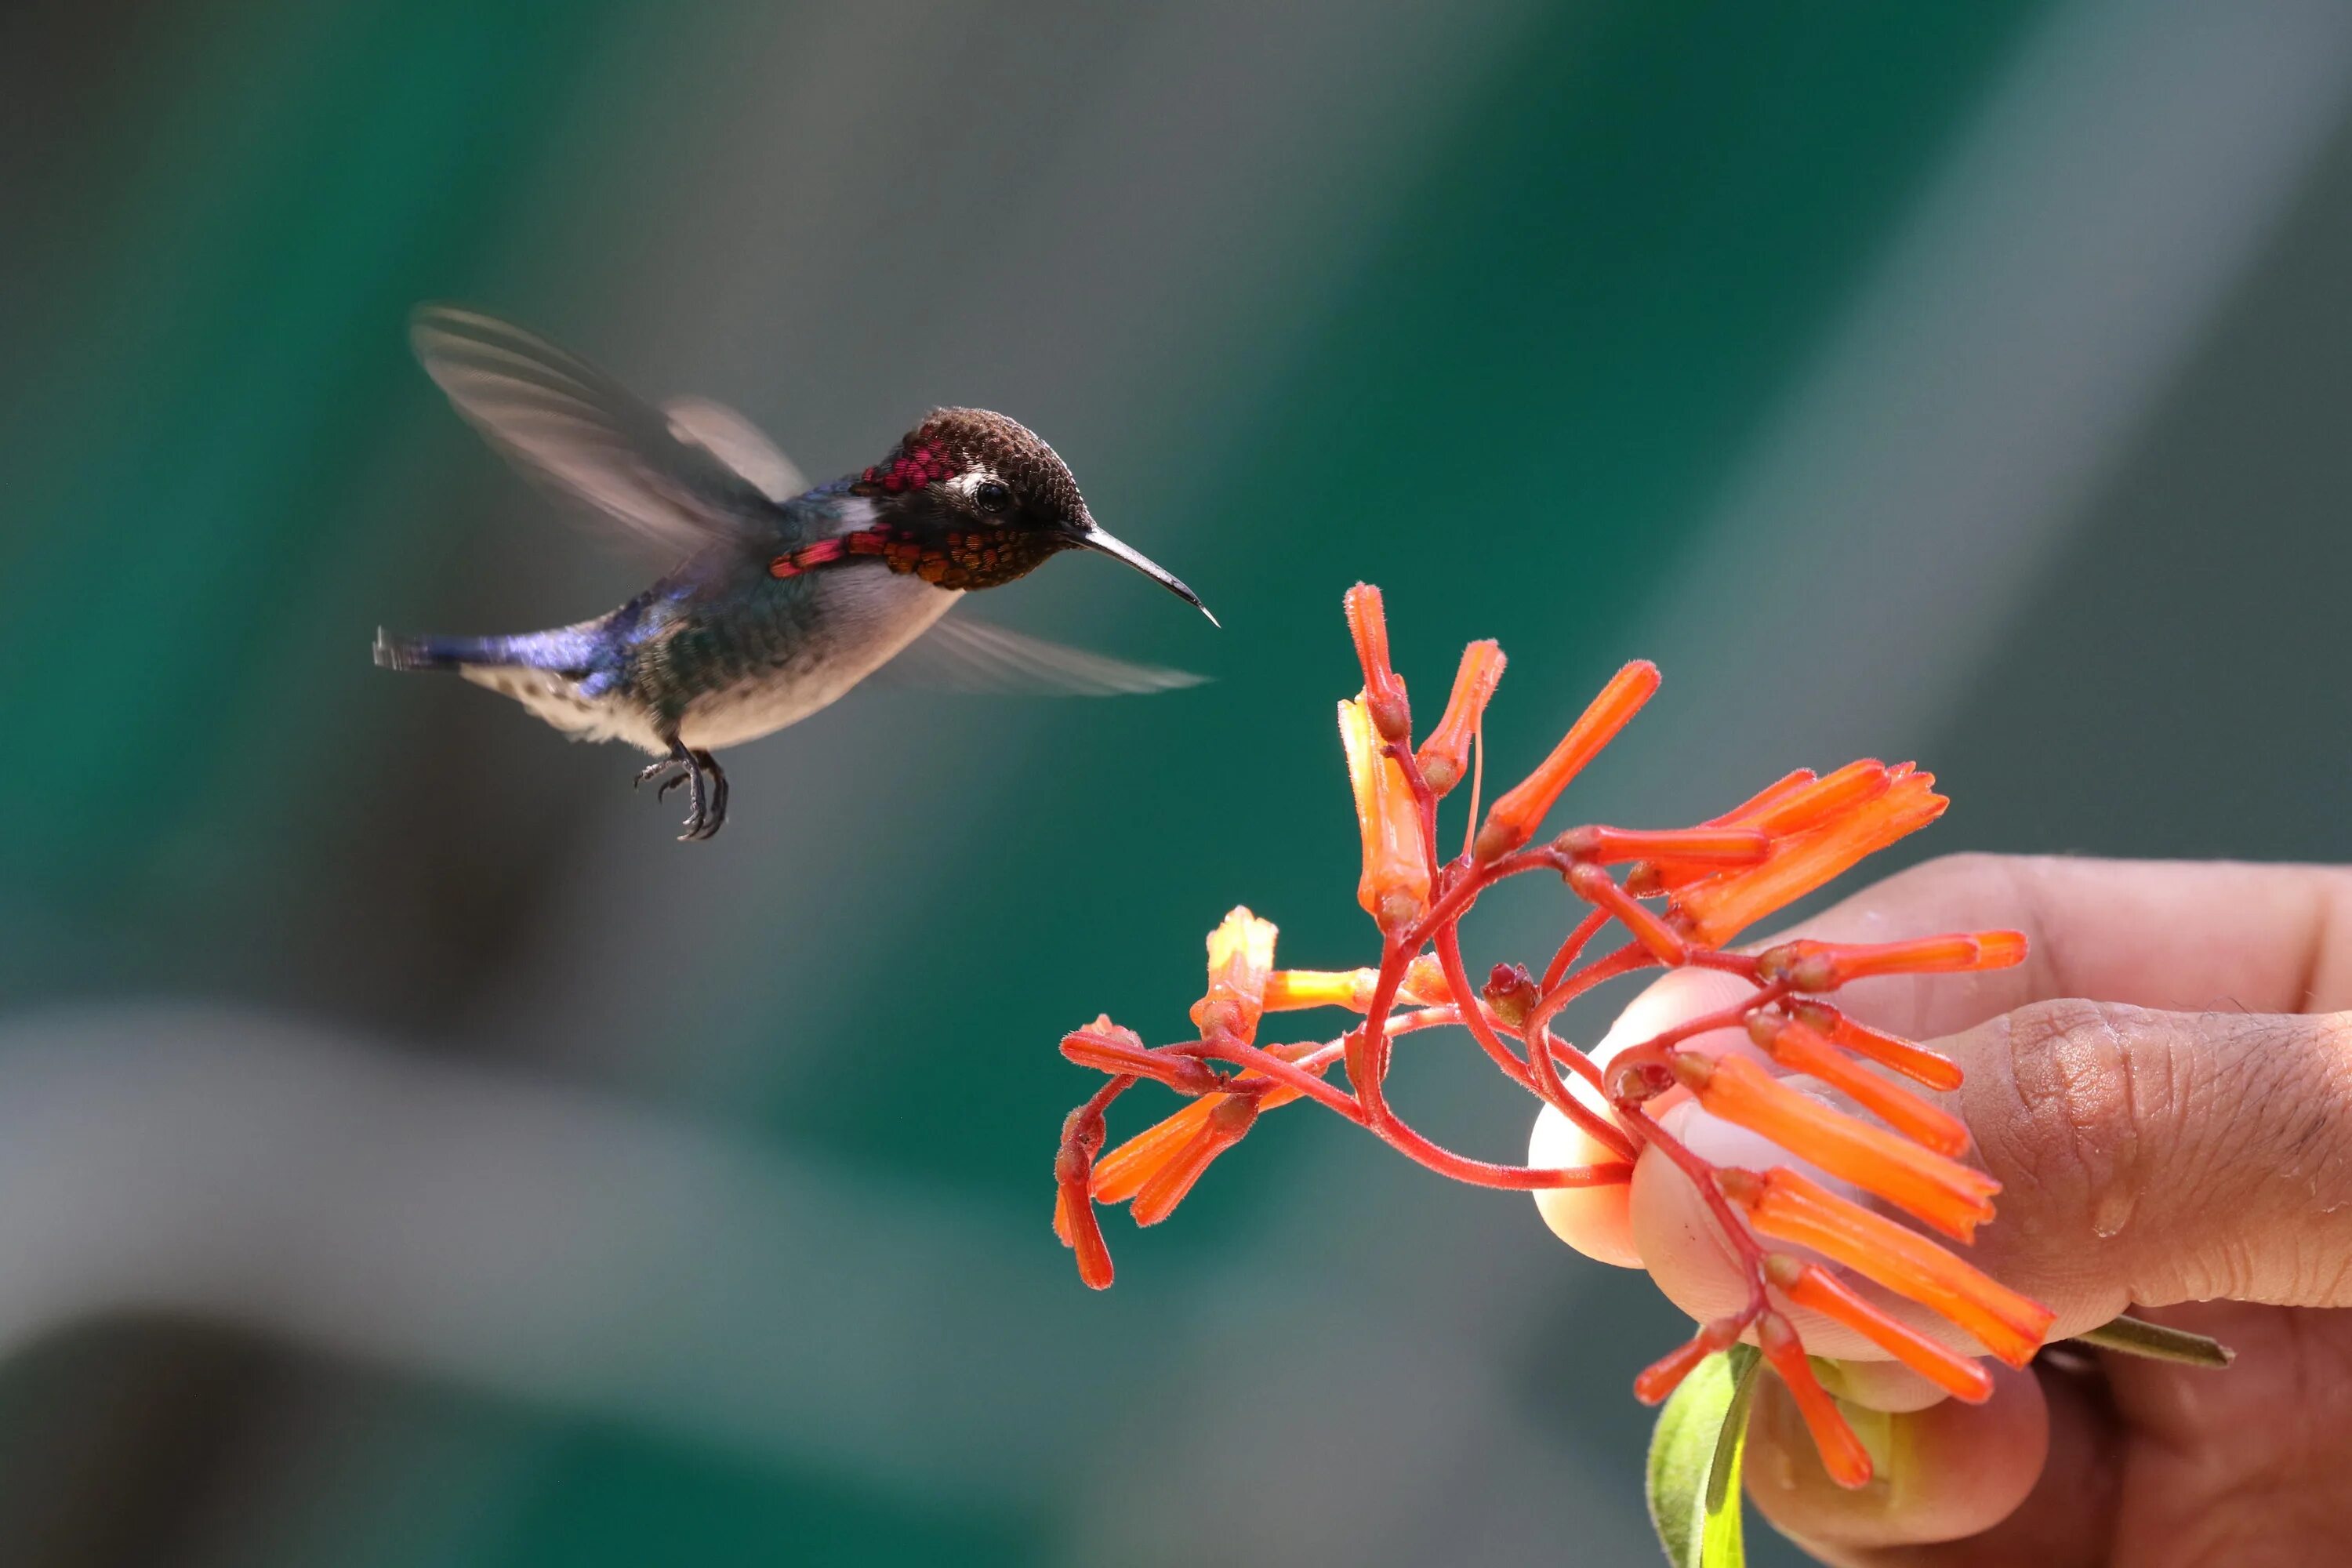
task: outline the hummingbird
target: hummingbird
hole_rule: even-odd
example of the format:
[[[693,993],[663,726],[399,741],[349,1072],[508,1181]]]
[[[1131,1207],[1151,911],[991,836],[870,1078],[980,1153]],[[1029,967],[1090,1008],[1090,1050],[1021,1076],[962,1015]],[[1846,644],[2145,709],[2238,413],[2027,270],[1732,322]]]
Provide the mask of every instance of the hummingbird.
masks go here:
[[[458,411],[503,457],[677,560],[667,574],[608,613],[565,626],[503,636],[375,636],[374,663],[394,669],[452,669],[580,740],[628,742],[656,758],[635,779],[688,790],[683,841],[711,838],[726,818],[729,783],[713,752],[783,729],[832,703],[888,663],[958,690],[1041,689],[1097,696],[1195,685],[1198,677],[1118,661],[961,617],[942,619],[965,594],[1010,584],[1064,551],[1090,551],[1121,561],[1216,620],[1189,586],[1097,524],[1066,465],[1042,438],[1003,414],[955,406],[932,410],[874,465],[814,488],[758,428],[736,411],[699,397],[647,405],[586,361],[518,326],[469,310],[436,303],[412,315],[411,342],[422,364]]]

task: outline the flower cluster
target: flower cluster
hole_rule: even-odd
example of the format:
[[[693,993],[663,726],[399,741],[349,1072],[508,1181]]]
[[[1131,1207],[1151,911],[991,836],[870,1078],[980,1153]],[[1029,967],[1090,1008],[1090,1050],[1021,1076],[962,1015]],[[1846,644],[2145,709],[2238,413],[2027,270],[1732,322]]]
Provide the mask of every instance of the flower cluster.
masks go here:
[[[1644,1148],[1671,1162],[1696,1187],[1747,1289],[1745,1301],[1638,1375],[1636,1395],[1660,1401],[1706,1355],[1749,1336],[1789,1387],[1832,1478],[1854,1487],[1869,1479],[1871,1461],[1811,1371],[1790,1314],[1801,1308],[1848,1326],[1958,1398],[1983,1400],[1991,1384],[1980,1363],[1893,1316],[1845,1282],[1843,1268],[1934,1310],[2002,1361],[2022,1366],[2053,1321],[2048,1309],[2001,1286],[1933,1240],[1785,1165],[1760,1171],[1711,1164],[1661,1124],[1662,1097],[1691,1096],[1707,1112],[1761,1134],[1810,1166],[1964,1244],[1991,1217],[1998,1183],[1965,1163],[1966,1127],[1864,1062],[1937,1090],[1958,1087],[1961,1072],[1948,1058],[1852,1020],[1822,997],[1864,976],[1984,970],[2021,963],[2025,941],[2015,931],[1961,933],[1864,946],[1792,941],[1749,954],[1725,948],[1738,932],[1939,816],[1948,803],[1913,765],[1859,762],[1822,776],[1801,769],[1724,815],[1693,827],[1651,831],[1587,825],[1534,842],[1555,800],[1658,689],[1656,668],[1640,660],[1619,671],[1536,770],[1478,816],[1473,748],[1506,660],[1492,641],[1469,646],[1439,724],[1415,747],[1405,683],[1391,667],[1380,591],[1360,584],[1344,601],[1365,684],[1338,712],[1363,850],[1357,898],[1382,935],[1378,965],[1339,972],[1274,968],[1275,926],[1238,908],[1209,936],[1208,989],[1191,1012],[1199,1037],[1155,1047],[1105,1017],[1064,1037],[1064,1055],[1108,1079],[1066,1120],[1057,1158],[1055,1226],[1090,1287],[1114,1278],[1095,1205],[1128,1202],[1139,1226],[1164,1220],[1213,1162],[1271,1109],[1310,1099],[1436,1172],[1479,1185],[1527,1191],[1625,1183]],[[1435,1144],[1400,1118],[1382,1089],[1395,1039],[1433,1026],[1462,1026],[1507,1078],[1581,1128],[1609,1158],[1562,1169],[1490,1163]],[[1549,1027],[1561,1007],[1603,981],[1647,968],[1719,969],[1754,987],[1738,1005],[1682,1022],[1599,1065]],[[1461,950],[1459,921],[1484,891],[1506,878],[1539,870],[1558,875],[1587,910],[1539,973],[1502,963],[1474,986]],[[1177,1112],[1105,1153],[1109,1104],[1146,1079],[1190,1099]],[[1338,1039],[1261,1045],[1265,1015],[1325,1005],[1363,1015]],[[1468,847],[1450,860],[1437,851],[1438,801],[1472,780]],[[1688,1049],[1697,1036],[1742,1026],[1760,1058]],[[1874,1121],[1847,1113],[1759,1064],[1836,1089]],[[1628,940],[1593,958],[1586,951],[1612,921]]]

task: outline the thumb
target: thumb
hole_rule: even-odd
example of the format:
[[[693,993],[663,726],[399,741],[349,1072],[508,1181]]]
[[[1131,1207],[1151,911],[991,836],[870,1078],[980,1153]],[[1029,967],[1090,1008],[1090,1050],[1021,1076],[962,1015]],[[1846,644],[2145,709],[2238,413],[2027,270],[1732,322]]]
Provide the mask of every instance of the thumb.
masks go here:
[[[2075,1000],[2020,1007],[1953,1039],[1949,1047],[1969,1072],[1955,1106],[1970,1127],[1985,1166],[2003,1184],[1998,1222],[1982,1234],[1975,1261],[2014,1287],[2038,1295],[2061,1313],[2060,1332],[2076,1331],[2126,1308],[2217,1299],[2315,1307],[2352,1306],[2352,1015],[2178,1014]]]

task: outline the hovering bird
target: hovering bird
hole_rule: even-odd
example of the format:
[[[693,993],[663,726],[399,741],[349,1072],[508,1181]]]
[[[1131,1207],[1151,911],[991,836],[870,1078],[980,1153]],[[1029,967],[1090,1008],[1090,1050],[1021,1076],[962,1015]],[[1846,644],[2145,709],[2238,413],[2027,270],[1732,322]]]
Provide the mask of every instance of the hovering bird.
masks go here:
[[[675,569],[614,611],[574,625],[511,636],[394,637],[377,630],[374,662],[394,669],[453,669],[582,740],[625,740],[658,758],[636,778],[689,791],[684,840],[710,838],[726,818],[729,784],[713,752],[783,729],[831,703],[888,662],[919,666],[934,682],[965,689],[1046,689],[1097,696],[1195,685],[1198,679],[1057,646],[967,618],[940,619],[965,593],[1008,584],[1064,550],[1091,550],[1126,563],[1210,616],[1191,588],[1097,525],[1066,466],[1045,442],[1008,416],[981,409],[939,408],[908,431],[878,464],[814,489],[757,428],[731,409],[698,398],[649,406],[582,359],[512,324],[463,309],[432,304],[415,313],[411,341],[425,370],[488,442],[521,469],[549,480],[642,539],[684,555]]]

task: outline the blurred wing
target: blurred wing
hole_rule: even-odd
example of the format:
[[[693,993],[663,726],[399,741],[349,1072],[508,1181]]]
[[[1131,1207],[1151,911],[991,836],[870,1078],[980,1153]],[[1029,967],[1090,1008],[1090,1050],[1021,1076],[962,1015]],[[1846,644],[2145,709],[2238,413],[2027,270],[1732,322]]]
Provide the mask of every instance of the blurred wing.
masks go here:
[[[764,433],[734,409],[701,397],[679,397],[664,404],[671,433],[679,440],[700,446],[775,502],[782,503],[810,489],[806,478]]]
[[[761,486],[736,469],[700,437],[681,440],[668,415],[647,405],[586,362],[521,329],[486,315],[446,305],[427,305],[412,317],[411,342],[421,363],[456,407],[503,455],[528,472],[545,478],[648,541],[685,552],[741,535],[775,510]]]
[[[876,678],[889,684],[970,693],[1104,696],[1156,692],[1199,685],[1207,678],[1173,669],[1134,664],[1021,634],[991,624],[950,614],[939,621],[878,671]]]

